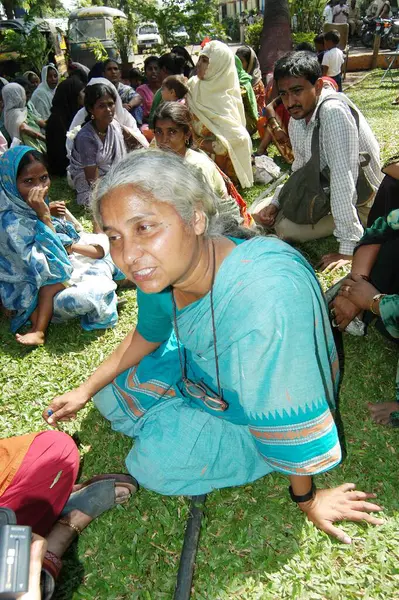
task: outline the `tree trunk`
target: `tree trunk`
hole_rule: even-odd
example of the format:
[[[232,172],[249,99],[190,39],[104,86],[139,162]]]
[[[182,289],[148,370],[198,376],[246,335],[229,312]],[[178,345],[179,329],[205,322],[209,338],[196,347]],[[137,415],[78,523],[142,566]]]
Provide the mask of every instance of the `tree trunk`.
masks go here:
[[[14,8],[15,4],[14,0],[6,0],[2,1],[2,3],[8,20],[10,20],[14,19]]]
[[[259,59],[263,77],[266,82],[268,75],[273,72],[274,64],[276,60],[288,52],[292,50],[292,43],[290,21],[290,16],[288,4],[288,0],[265,0],[263,28],[261,36],[261,45],[259,55]]]

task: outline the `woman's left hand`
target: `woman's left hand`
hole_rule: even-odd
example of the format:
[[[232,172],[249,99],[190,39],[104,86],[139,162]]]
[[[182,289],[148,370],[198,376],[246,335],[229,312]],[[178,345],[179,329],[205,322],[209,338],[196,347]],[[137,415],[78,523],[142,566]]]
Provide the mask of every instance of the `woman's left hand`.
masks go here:
[[[344,280],[339,291],[339,295],[349,300],[361,309],[368,310],[370,307],[373,297],[379,292],[372,284],[364,280],[362,276],[354,274],[349,278]]]
[[[65,202],[63,201],[54,201],[49,203],[49,207],[51,215],[57,217],[61,217],[61,218],[65,216],[66,210]]]
[[[357,522],[364,521],[373,525],[382,525],[384,521],[368,513],[381,511],[383,509],[376,504],[367,501],[368,499],[375,498],[375,494],[355,490],[356,485],[352,483],[346,483],[336,488],[330,489],[317,490],[314,499],[298,505],[302,511],[306,513],[308,519],[316,525],[319,529],[336,538],[340,541],[346,544],[351,544],[351,538],[342,530],[334,526],[335,522],[344,520]]]

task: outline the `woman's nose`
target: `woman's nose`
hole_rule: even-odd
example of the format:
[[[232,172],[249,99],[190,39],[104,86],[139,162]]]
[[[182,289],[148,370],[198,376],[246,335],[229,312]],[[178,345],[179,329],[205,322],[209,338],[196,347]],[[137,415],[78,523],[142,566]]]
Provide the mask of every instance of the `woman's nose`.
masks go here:
[[[124,244],[123,253],[123,258],[124,264],[128,265],[132,265],[137,260],[142,257],[143,253],[139,245],[133,242],[128,242]]]

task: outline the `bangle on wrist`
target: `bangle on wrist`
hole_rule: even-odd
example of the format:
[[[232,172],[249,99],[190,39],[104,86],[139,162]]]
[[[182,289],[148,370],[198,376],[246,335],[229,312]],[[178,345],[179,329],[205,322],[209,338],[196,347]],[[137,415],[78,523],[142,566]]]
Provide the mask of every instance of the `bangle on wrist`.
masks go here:
[[[316,487],[313,479],[312,477],[312,482],[311,489],[306,494],[302,495],[296,495],[293,491],[292,486],[289,486],[289,493],[292,501],[296,503],[303,503],[308,501],[314,498],[316,491]]]
[[[379,293],[375,295],[374,295],[372,300],[370,304],[370,308],[369,309],[374,315],[379,316],[379,313],[374,310],[375,304],[377,302],[379,303],[384,296],[386,296],[386,294]]]

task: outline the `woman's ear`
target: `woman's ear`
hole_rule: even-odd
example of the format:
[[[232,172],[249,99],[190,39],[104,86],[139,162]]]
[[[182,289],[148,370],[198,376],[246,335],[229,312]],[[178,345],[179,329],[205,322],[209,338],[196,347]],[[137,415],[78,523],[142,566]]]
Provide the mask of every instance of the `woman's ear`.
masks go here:
[[[207,226],[207,220],[208,220],[203,210],[199,209],[195,209],[194,213],[193,222],[194,232],[195,230],[196,235],[202,235],[205,233]]]

